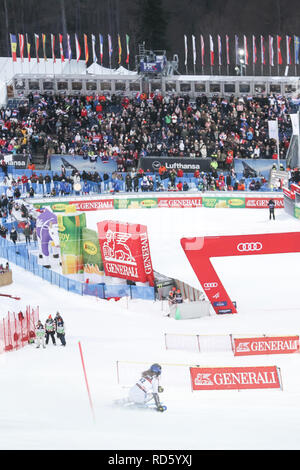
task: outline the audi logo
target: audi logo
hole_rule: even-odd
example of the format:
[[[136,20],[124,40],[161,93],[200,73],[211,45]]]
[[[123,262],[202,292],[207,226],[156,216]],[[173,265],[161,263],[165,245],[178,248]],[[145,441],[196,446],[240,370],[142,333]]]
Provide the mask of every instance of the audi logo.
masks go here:
[[[238,251],[243,252],[256,251],[260,251],[262,248],[262,243],[258,242],[247,242],[243,243],[239,243],[237,246]]]
[[[204,283],[203,288],[209,290],[210,288],[214,288],[218,286],[218,283],[214,282],[210,282],[212,283]]]

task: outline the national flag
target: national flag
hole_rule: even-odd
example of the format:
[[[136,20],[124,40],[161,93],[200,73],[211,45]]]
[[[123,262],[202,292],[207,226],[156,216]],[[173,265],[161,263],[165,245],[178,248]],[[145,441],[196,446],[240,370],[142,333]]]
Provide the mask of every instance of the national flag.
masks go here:
[[[42,35],[43,50],[44,60],[47,61],[46,50],[46,36],[47,35],[43,34]]]
[[[205,51],[204,40],[203,35],[200,36],[201,44],[201,56],[202,66],[204,66],[204,57]]]
[[[266,61],[265,63],[265,49],[264,38],[261,34],[260,40],[261,44],[261,64],[264,65],[265,65]]]
[[[16,35],[12,34],[10,34],[11,48],[12,58],[13,62],[16,62],[17,60],[17,42]]]
[[[210,45],[210,65],[213,66],[214,64],[214,48],[213,39],[211,35],[209,35]]]
[[[108,35],[108,46],[109,56],[111,59],[112,53],[113,51],[111,37],[109,33]]]
[[[219,34],[217,38],[218,40],[218,58],[219,66],[222,65],[222,47],[221,38]]]
[[[63,47],[63,38],[62,34],[59,34],[59,40],[60,50],[60,54],[61,62],[64,62],[65,60],[64,52]]]
[[[299,58],[300,42],[300,38],[298,36],[294,36],[294,52],[295,60],[295,64],[299,64]]]
[[[244,34],[244,53],[245,61],[245,65],[248,65],[249,61],[248,46],[247,42],[247,38]]]
[[[89,58],[89,52],[88,47],[87,36],[88,35],[84,34],[84,40],[85,56],[85,61],[87,65]]]
[[[188,36],[184,35],[184,39],[185,53],[185,67],[187,64],[187,58],[188,52],[187,41],[187,37]]]
[[[270,66],[274,66],[274,57],[273,42],[273,38],[270,34],[269,36],[269,64]]]
[[[226,35],[226,57],[227,65],[230,65],[230,60],[229,45],[229,37],[230,36]]]
[[[288,36],[287,34],[286,39],[286,59],[287,65],[290,65],[291,63],[291,52],[290,48],[291,44],[291,36]]]
[[[51,34],[51,44],[52,58],[54,63],[56,63],[55,48],[55,35]]]
[[[27,50],[28,62],[30,62],[31,58],[30,52],[31,44],[28,38],[28,34],[26,32],[26,36]]]
[[[282,37],[278,35],[277,36],[277,53],[278,65],[281,65],[282,63],[282,59],[281,48],[280,44],[281,44]]]
[[[19,38],[19,42],[20,56],[22,63],[24,60],[24,34],[20,34],[18,36]]]
[[[192,35],[192,42],[193,58],[193,65],[196,65],[196,44],[195,40],[196,40],[194,35]]]
[[[39,36],[38,34],[34,34],[35,40],[36,57],[38,64],[39,62]]]
[[[130,39],[128,34],[126,34],[126,62],[128,65],[129,61],[130,52],[129,47],[129,39]]]
[[[236,65],[240,65],[239,54],[239,42],[238,35],[235,35],[235,55],[236,61],[235,59]]]
[[[75,34],[75,38],[76,54],[76,58],[77,62],[79,62],[81,55],[81,49],[79,41],[76,32]]]
[[[121,63],[122,49],[120,36],[118,33],[118,61],[119,65]]]
[[[96,42],[95,35],[92,34],[91,36],[92,40],[92,47],[93,59],[93,63],[97,62],[96,50],[95,49]]]
[[[100,51],[100,60],[102,66],[103,58],[103,38],[102,34],[99,35]]]
[[[252,52],[253,60],[253,64],[256,64],[257,62],[257,54],[256,39],[255,35],[252,35]]]
[[[69,59],[69,63],[71,61],[72,57],[72,53],[70,41],[70,36],[71,35],[67,34],[67,55],[68,53],[67,58]]]

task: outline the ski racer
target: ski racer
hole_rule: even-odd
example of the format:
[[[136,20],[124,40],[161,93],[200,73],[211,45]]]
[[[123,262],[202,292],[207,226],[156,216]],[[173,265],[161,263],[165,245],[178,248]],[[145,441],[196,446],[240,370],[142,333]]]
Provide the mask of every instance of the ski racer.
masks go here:
[[[55,325],[54,320],[53,320],[51,315],[49,315],[45,323],[46,335],[46,345],[48,345],[49,340],[49,336],[51,336],[53,345],[56,345],[55,334]]]
[[[161,374],[161,367],[159,364],[155,363],[147,370],[142,373],[142,376],[130,390],[129,389],[128,402],[140,405],[146,405],[150,400],[154,399],[156,407],[158,411],[162,412],[166,410],[165,406],[161,405],[158,393],[163,391],[162,387],[159,386],[159,377]]]

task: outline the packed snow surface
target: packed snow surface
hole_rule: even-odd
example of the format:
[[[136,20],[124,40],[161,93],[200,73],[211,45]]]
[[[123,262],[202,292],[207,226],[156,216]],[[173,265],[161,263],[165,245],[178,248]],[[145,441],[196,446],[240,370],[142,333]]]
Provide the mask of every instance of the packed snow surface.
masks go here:
[[[1,316],[24,309],[26,305],[39,306],[42,321],[59,311],[66,322],[66,347],[49,345],[44,349],[37,349],[32,345],[0,356],[0,387],[1,391],[0,412],[0,449],[172,449],[208,450],[221,449],[300,449],[300,354],[267,355],[235,357],[229,352],[196,352],[166,349],[164,333],[219,335],[295,335],[300,333],[300,304],[299,291],[300,269],[300,253],[222,258],[214,259],[214,265],[231,298],[237,302],[238,315],[212,315],[195,320],[175,320],[164,315],[168,307],[158,302],[122,299],[118,302],[80,296],[61,289],[12,264],[13,285],[0,288],[0,293],[20,295],[21,301],[1,297]],[[180,238],[191,236],[283,232],[300,231],[299,221],[286,215],[283,210],[276,210],[276,221],[269,221],[267,209],[218,209],[195,208],[191,209],[147,209],[87,212],[87,226],[95,230],[97,222],[105,219],[147,224],[153,265],[156,271],[182,280],[197,288],[201,287],[180,246]],[[190,383],[181,372],[194,364],[209,366],[277,365],[281,371],[283,390],[207,391],[192,392]],[[134,383],[141,371],[154,362],[161,362],[163,370],[161,380],[164,390],[161,399],[169,408],[164,414],[153,411],[128,410],[117,408],[112,405],[114,399],[126,396],[128,388],[117,380],[117,360]],[[92,408],[88,397],[79,348],[79,341],[82,348],[92,403]],[[164,372],[171,364],[179,380],[164,381]]]

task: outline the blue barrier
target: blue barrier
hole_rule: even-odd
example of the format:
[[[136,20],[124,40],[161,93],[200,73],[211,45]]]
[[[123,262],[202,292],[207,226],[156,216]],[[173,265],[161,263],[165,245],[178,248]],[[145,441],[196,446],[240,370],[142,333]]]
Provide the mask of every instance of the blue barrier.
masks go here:
[[[133,286],[124,284],[120,285],[108,285],[103,283],[95,284],[89,284],[74,280],[52,270],[44,267],[38,264],[37,257],[33,255],[29,252],[29,248],[36,248],[38,243],[34,242],[28,244],[24,243],[19,243],[15,244],[9,240],[0,237],[0,257],[5,259],[40,277],[50,283],[71,292],[81,295],[91,295],[99,298],[118,297],[128,296],[131,298],[138,298],[148,300],[154,300],[154,288],[145,286]]]

